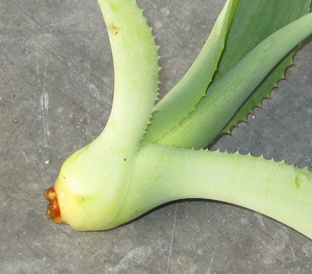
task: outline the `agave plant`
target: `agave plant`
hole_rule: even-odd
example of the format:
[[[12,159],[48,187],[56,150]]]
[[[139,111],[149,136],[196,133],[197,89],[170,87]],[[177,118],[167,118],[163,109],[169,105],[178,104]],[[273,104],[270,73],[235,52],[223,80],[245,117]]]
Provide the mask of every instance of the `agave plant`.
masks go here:
[[[110,229],[130,221],[157,206],[170,201],[188,198],[201,198],[227,202],[254,210],[273,218],[312,238],[312,174],[306,169],[300,169],[287,164],[249,155],[233,154],[205,149],[220,133],[227,132],[257,106],[284,74],[285,68],[292,63],[292,55],[297,45],[312,32],[312,17],[309,0],[227,0],[203,48],[191,68],[176,86],[161,100],[155,105],[158,89],[158,48],[143,13],[134,0],[98,0],[106,25],[111,45],[114,64],[114,97],[112,110],[105,129],[95,140],[69,157],[64,163],[53,187],[44,192],[49,201],[47,216],[57,222],[66,223],[76,230],[101,230]]]

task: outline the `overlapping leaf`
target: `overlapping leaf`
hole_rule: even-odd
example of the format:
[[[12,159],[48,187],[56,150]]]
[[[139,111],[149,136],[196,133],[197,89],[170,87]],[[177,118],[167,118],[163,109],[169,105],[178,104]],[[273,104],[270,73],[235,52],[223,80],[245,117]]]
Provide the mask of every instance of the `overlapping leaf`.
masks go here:
[[[234,67],[250,53],[254,48],[271,35],[278,30],[309,12],[310,0],[240,0],[236,9],[230,29],[224,27],[221,35],[227,34],[225,47],[219,60],[212,82],[206,87],[198,85],[188,85],[194,77],[190,78],[185,77],[176,85],[180,87],[181,82],[188,88],[188,96],[195,94],[205,94],[202,98],[191,103],[188,99],[186,104],[179,96],[174,96],[175,100],[171,100],[171,92],[157,105],[151,125],[147,131],[146,140],[169,146],[190,147],[199,148],[207,145],[221,132],[226,132],[239,121],[246,119],[247,114],[251,112],[254,106],[259,106],[263,98],[268,96],[279,79],[283,77],[286,67],[291,64],[293,51],[288,53],[292,48],[283,53],[282,57],[286,55],[282,60],[278,59],[274,64],[267,62],[270,67],[264,74],[253,80],[246,79],[246,75],[253,79],[257,72],[256,68],[262,65],[258,55],[258,64],[253,66],[253,75],[248,74],[248,70],[233,71]],[[232,88],[228,85],[224,91],[224,82],[216,88],[216,83],[221,82],[223,77],[229,73],[233,74],[233,78],[226,78],[235,83],[235,77],[245,78],[245,82],[255,82],[247,88],[250,90],[243,91],[243,101],[232,102],[238,106],[230,110],[215,98],[231,98],[235,101],[235,94],[242,93],[240,84]],[[198,59],[202,62],[203,56],[199,55],[190,70],[200,70]],[[209,55],[209,49],[204,47],[205,55]],[[229,24],[226,17],[221,22],[225,24]],[[249,58],[249,62],[255,63],[257,59]],[[231,20],[233,14],[229,13]],[[173,91],[177,93],[176,86]],[[211,55],[216,55],[212,50]],[[211,67],[214,73],[215,67]],[[186,93],[184,88],[182,94]],[[226,118],[219,119],[225,115]],[[207,99],[209,96],[214,98]],[[275,47],[276,51],[280,50]]]
[[[226,43],[225,49],[221,58],[215,78],[218,78],[231,68],[253,48],[272,33],[289,23],[299,18],[310,11],[311,0],[241,0],[231,26]],[[224,132],[228,132],[232,126],[236,125],[240,120],[245,120],[248,113],[252,112],[252,108],[260,105],[263,98],[268,97],[272,88],[276,85],[277,81],[283,77],[286,67],[292,64],[292,56],[294,52],[292,51],[272,70],[243,105],[223,130]]]

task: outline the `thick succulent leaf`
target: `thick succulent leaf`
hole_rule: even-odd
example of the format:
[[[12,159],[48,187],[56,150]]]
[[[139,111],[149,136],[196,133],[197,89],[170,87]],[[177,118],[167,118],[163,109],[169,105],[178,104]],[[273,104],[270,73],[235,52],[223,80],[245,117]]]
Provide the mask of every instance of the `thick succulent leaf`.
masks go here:
[[[219,133],[227,131],[240,120],[244,120],[253,107],[259,105],[264,97],[268,96],[272,88],[281,77],[283,77],[285,68],[291,64],[292,60],[292,52],[285,57],[283,56],[289,52],[284,52],[273,65],[270,61],[270,67],[257,83],[255,80],[252,86],[252,90],[244,91],[239,90],[241,86],[232,87],[228,85],[226,91],[222,90],[222,86],[218,91],[224,94],[219,96],[233,96],[236,101],[234,110],[231,106],[230,114],[228,108],[222,103],[215,101],[207,100],[212,89],[216,90],[216,83],[246,56],[250,52],[260,43],[275,32],[289,23],[308,13],[311,0],[240,0],[235,12],[232,24],[228,32],[224,50],[219,61],[217,70],[214,74],[213,81],[207,89],[206,96],[199,100],[197,105],[193,108],[194,102],[192,101],[191,108],[183,108],[185,101],[178,96],[174,96],[175,100],[167,101],[172,91],[178,91],[184,94],[185,90],[175,87],[163,100],[167,100],[165,104],[159,103],[159,107],[154,114],[154,118],[145,136],[146,140],[150,142],[157,143],[169,146],[190,147],[196,148],[207,146]],[[183,110],[181,116],[172,118],[171,114],[176,105]],[[244,78],[247,82],[257,74],[257,67],[253,67],[255,68],[252,75],[247,71],[240,71],[240,73],[247,73],[251,77],[247,78],[243,75],[235,75]],[[235,94],[245,92],[242,102],[235,99]],[[187,86],[189,90],[190,95],[197,86],[191,87]],[[155,119],[158,117],[162,117],[161,113],[165,113],[166,119]],[[279,54],[280,49],[276,47],[276,53]],[[219,119],[220,116],[226,116],[226,119]],[[169,121],[174,127],[167,126]],[[201,112],[198,116],[198,108],[201,108]],[[294,46],[288,50],[294,50]],[[204,122],[199,124],[199,120]],[[216,116],[217,112],[221,115]],[[177,87],[181,86],[179,82]],[[296,42],[300,43],[301,39]],[[263,66],[260,62],[259,66]],[[255,60],[250,60],[254,63]]]
[[[300,169],[282,162],[276,162],[259,157],[247,155],[224,153],[218,151],[194,150],[168,147],[145,143],[142,148],[136,160],[127,197],[125,199],[121,209],[111,225],[117,226],[133,219],[153,208],[169,201],[190,198],[201,198],[222,201],[242,206],[259,212],[277,220],[297,230],[312,239],[312,215],[311,211],[312,203],[312,173],[305,169]]]
[[[225,45],[226,37],[238,4],[240,0],[228,0],[225,5],[220,14],[202,50],[189,70],[181,80],[156,106],[152,118],[152,123],[150,124],[144,137],[148,141],[154,143],[175,127],[186,117],[193,111],[200,100],[206,93],[207,87],[210,83],[217,68],[218,63]]]
[[[309,13],[292,22],[284,27],[278,30],[265,39],[245,56],[228,71],[220,77],[212,82],[206,94],[197,105],[195,110],[175,128],[169,132],[160,140],[157,143],[164,145],[171,145],[190,148],[200,148],[208,145],[231,119],[256,88],[270,72],[282,59],[289,52],[305,38],[312,33],[312,13]]]
[[[151,29],[148,25],[142,11],[133,0],[97,0],[104,17],[111,46],[114,65],[114,96],[112,110],[107,124],[104,130],[93,142],[71,155],[63,164],[58,177],[52,189],[46,191],[46,196],[50,201],[48,208],[48,215],[58,221],[67,223],[76,230],[98,230],[110,228],[109,222],[117,214],[126,194],[133,163],[135,159],[152,112],[157,95],[158,85],[158,57],[157,52],[158,48],[155,44]],[[106,210],[99,211],[101,208]]]
[[[311,0],[241,0],[239,4],[229,32],[225,47],[215,77],[217,79],[231,68],[252,49],[264,39],[277,30],[307,13],[310,9]],[[235,115],[223,130],[223,132],[227,132],[240,121],[245,120],[248,113],[252,112],[253,107],[260,105],[263,98],[268,97],[272,88],[276,85],[278,80],[283,77],[286,67],[292,64],[292,60],[293,50],[277,65],[255,90],[252,95],[248,98]]]
[[[125,147],[131,147],[130,140],[137,144],[141,140],[152,112],[157,95],[158,87],[158,74],[159,70],[158,61],[159,57],[157,53],[158,49],[155,43],[151,28],[149,27],[143,13],[134,0],[98,0],[99,5],[105,22],[111,46],[114,65],[114,94],[113,105],[108,123],[105,130],[113,129],[113,140],[117,142],[116,137],[122,143],[126,142]],[[134,102],[133,98],[138,98]],[[128,138],[123,138],[125,134]]]

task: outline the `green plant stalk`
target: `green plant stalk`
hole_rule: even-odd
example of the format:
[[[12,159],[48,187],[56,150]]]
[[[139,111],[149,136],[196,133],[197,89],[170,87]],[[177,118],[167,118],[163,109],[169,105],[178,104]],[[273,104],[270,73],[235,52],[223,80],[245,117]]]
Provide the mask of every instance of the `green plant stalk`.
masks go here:
[[[310,13],[278,30],[263,41],[250,52],[231,69],[212,83],[208,89],[205,97],[202,98],[197,105],[195,110],[177,126],[155,143],[164,145],[198,149],[205,147],[218,135],[229,121],[258,85],[282,58],[307,36],[312,33],[312,14]]]
[[[179,148],[171,148],[153,144],[145,143],[141,149],[134,166],[134,170],[127,196],[118,214],[111,224],[117,226],[135,218],[155,207],[167,202],[187,198],[201,198],[227,202],[254,210],[273,218],[295,229],[308,237],[312,238],[312,216],[311,212],[312,204],[312,173],[305,169],[300,169],[282,162],[276,162],[259,157],[247,155],[224,153],[218,151],[196,150],[187,150]]]

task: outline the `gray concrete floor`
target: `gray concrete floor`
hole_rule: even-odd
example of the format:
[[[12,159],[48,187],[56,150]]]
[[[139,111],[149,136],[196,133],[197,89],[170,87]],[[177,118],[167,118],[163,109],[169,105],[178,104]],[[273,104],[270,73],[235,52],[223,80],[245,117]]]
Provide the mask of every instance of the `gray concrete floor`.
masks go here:
[[[65,225],[57,225],[47,220],[44,213],[47,202],[41,193],[52,185],[62,163],[70,154],[95,138],[105,125],[110,111],[113,87],[112,62],[104,25],[96,1],[72,0],[0,0],[0,120],[0,216],[1,220],[0,241],[0,273],[212,273],[311,273],[312,261],[312,241],[283,225],[257,213],[230,205],[208,201],[184,202],[165,206],[134,222],[108,232],[77,232]],[[295,56],[295,66],[287,70],[286,77],[272,93],[272,99],[264,100],[262,109],[256,109],[248,124],[244,123],[233,131],[233,136],[225,136],[212,148],[260,155],[300,166],[312,166],[312,44],[310,36]],[[225,0],[157,0],[151,1],[139,0],[154,30],[160,49],[162,70],[160,76],[162,94],[166,93],[186,71],[202,46],[213,23]]]

